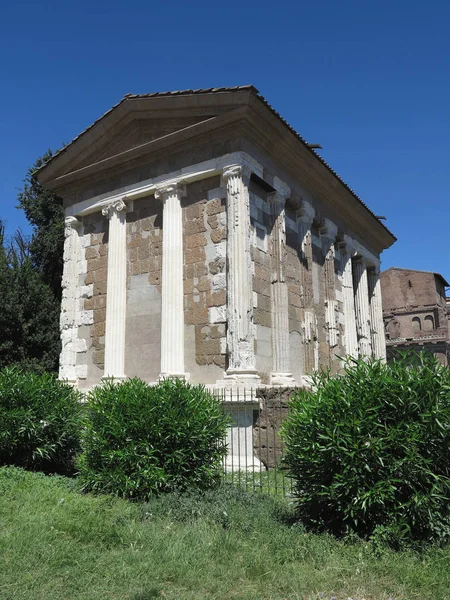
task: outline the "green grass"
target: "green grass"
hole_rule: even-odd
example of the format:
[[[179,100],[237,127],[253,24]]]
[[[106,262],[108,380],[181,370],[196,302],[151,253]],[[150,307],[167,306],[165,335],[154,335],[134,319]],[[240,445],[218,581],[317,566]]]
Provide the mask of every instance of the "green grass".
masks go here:
[[[384,551],[376,556],[369,544],[359,542],[346,544],[325,535],[306,534],[300,527],[289,525],[290,509],[284,501],[229,486],[203,496],[168,496],[140,505],[108,497],[83,496],[75,490],[76,483],[57,477],[52,478],[4,467],[0,473],[0,600],[148,600],[157,598],[173,600],[240,600],[290,600],[345,599],[442,600],[450,598],[450,549],[432,549],[422,555]]]

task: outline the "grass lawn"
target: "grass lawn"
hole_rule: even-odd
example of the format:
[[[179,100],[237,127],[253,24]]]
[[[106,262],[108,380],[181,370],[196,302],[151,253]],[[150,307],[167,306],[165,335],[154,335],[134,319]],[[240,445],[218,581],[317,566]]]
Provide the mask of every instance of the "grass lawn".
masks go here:
[[[78,494],[72,481],[24,472],[13,468],[2,468],[0,472],[0,600],[148,600],[157,598],[174,600],[233,599],[259,600],[328,599],[345,599],[442,600],[450,598],[450,549],[433,549],[422,555],[384,551],[377,557],[367,543],[340,543],[329,536],[306,534],[299,526],[290,526],[287,521],[291,509],[282,499],[253,494],[229,486],[203,497],[166,496],[143,506],[116,499]]]

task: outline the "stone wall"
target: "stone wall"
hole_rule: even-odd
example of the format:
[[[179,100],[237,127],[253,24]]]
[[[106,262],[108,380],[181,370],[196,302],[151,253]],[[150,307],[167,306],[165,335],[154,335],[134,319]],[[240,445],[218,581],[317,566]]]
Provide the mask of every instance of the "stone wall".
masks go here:
[[[273,217],[270,204],[267,197],[267,193],[254,182],[250,182],[249,194],[250,198],[250,217],[251,229],[250,234],[251,244],[253,295],[253,321],[255,332],[255,349],[256,367],[262,383],[269,383],[269,376],[272,369],[272,342],[271,331],[272,325],[271,302],[271,246]]]
[[[253,429],[254,451],[257,457],[267,469],[276,467],[280,465],[280,460],[283,453],[283,443],[279,434],[280,428],[289,411],[289,402],[292,395],[296,392],[296,388],[260,388],[256,390],[256,397],[260,402],[260,410],[255,415],[255,421]]]
[[[184,268],[185,332],[185,351],[186,369],[190,374],[192,382],[212,383],[221,378],[226,367],[226,211],[225,191],[220,187],[220,178],[216,177],[187,185],[186,196],[182,202],[183,218]]]
[[[299,231],[295,211],[287,204],[285,221],[286,229],[286,264],[284,272],[286,283],[288,287],[290,348],[290,369],[295,381],[300,382],[304,371],[303,360],[303,333],[302,329],[304,301],[303,279],[302,274],[304,266],[302,261],[301,244],[299,238]]]
[[[77,356],[77,366],[84,366],[85,372],[80,383],[80,387],[89,387],[99,383],[103,374],[105,337],[106,309],[107,298],[106,293],[108,245],[107,222],[100,212],[83,218],[82,225],[84,235],[81,238],[85,264],[85,273],[80,273],[80,286],[90,289],[90,293],[80,297],[80,317],[78,331],[78,339],[85,341],[86,351]]]
[[[156,381],[160,373],[161,305],[162,235],[162,203],[153,196],[134,201],[127,215],[127,298],[125,352],[125,372],[128,377],[137,376],[147,381]]]

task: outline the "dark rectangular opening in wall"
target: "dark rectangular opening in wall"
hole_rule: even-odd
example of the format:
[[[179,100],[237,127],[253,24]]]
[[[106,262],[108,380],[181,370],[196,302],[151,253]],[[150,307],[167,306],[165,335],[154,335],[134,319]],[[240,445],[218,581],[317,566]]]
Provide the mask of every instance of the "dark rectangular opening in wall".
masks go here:
[[[258,185],[260,187],[265,191],[268,193],[271,193],[275,191],[275,189],[260,177],[253,173],[251,175],[251,181]]]

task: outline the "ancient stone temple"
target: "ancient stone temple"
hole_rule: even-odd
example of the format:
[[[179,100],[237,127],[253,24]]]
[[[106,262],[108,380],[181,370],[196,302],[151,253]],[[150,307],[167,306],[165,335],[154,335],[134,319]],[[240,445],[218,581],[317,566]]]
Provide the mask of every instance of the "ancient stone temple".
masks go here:
[[[171,375],[215,386],[252,385],[302,385],[319,366],[339,370],[339,355],[385,357],[385,341],[379,279],[380,253],[395,241],[394,236],[321,157],[276,113],[253,86],[127,96],[44,165],[37,174],[41,184],[63,197],[66,216],[61,334],[60,376],[85,390],[107,377],[121,378],[137,376],[151,383]]]

